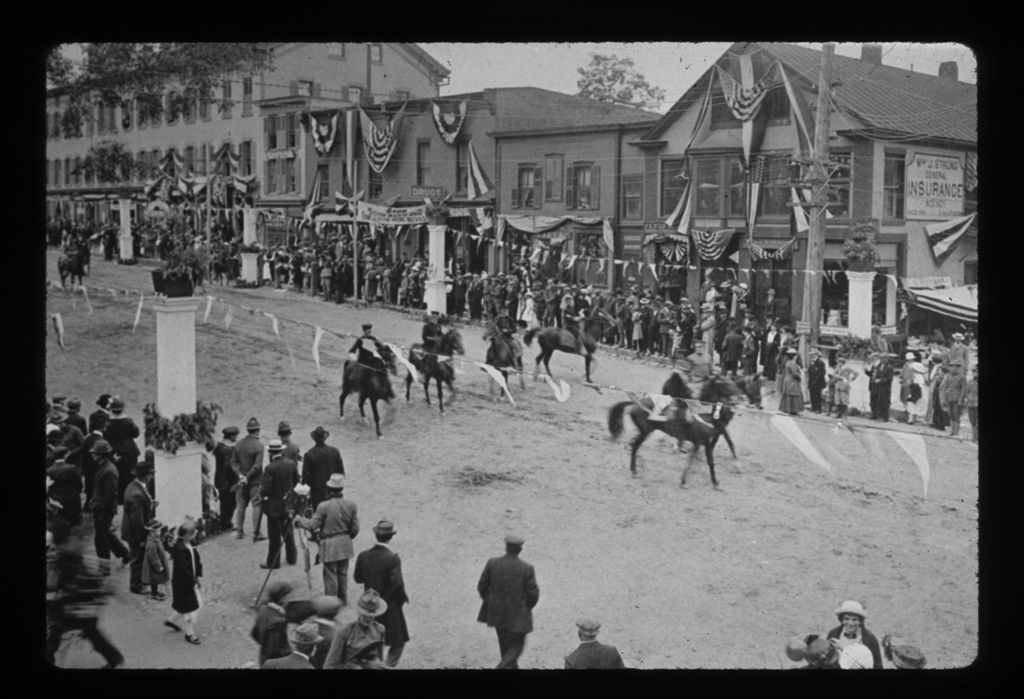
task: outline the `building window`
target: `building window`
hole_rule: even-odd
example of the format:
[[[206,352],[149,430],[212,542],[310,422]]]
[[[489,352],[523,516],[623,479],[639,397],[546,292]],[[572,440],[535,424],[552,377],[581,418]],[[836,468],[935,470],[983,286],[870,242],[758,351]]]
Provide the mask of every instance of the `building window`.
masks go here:
[[[317,169],[317,173],[319,177],[319,190],[318,197],[321,201],[329,199],[331,193],[330,182],[330,175],[328,165],[319,165]]]
[[[694,177],[697,202],[694,210],[697,216],[716,218],[743,217],[745,208],[744,191],[744,175],[740,158],[736,157],[699,159],[695,161],[695,173]]]
[[[686,163],[685,159],[667,159],[660,162],[660,216],[664,217],[670,214],[675,208],[686,187],[687,180]]]
[[[643,216],[642,212],[643,178],[643,174],[622,175],[622,215],[623,219],[637,220],[642,220]]]
[[[278,147],[278,127],[279,115],[270,115],[265,118],[265,146],[268,151],[276,150]]]
[[[336,43],[328,43],[328,58],[338,58],[345,59],[345,43],[341,42]]]
[[[790,169],[790,160],[786,157],[771,157],[766,160],[765,167],[764,181],[761,191],[760,215],[767,217],[783,217],[788,218],[791,208]]]
[[[252,77],[247,77],[242,80],[242,112],[243,116],[251,115],[252,111],[253,88]]]
[[[221,117],[225,119],[231,118],[233,106],[232,97],[232,83],[229,79],[222,82],[221,91],[221,101],[219,107]]]
[[[81,157],[75,157],[74,164],[74,184],[79,187],[82,183],[82,161]]]
[[[298,191],[298,185],[295,167],[295,160],[279,158],[266,161],[266,193],[271,194],[286,194]]]
[[[314,81],[310,80],[299,80],[297,83],[297,90],[299,95],[314,97]]]
[[[370,61],[373,63],[382,63],[382,44],[378,43],[373,43],[369,45],[369,49]]]
[[[599,167],[589,163],[575,163],[570,167],[566,177],[568,185],[566,195],[566,209],[592,210],[600,208],[599,193],[599,186],[600,180]]]
[[[285,147],[290,148],[295,148],[298,144],[298,114],[294,113],[291,113],[284,116],[286,135]]]
[[[299,191],[299,181],[297,169],[297,160],[289,159],[282,159],[281,162],[284,170],[286,193],[295,193]]]
[[[173,108],[173,104],[175,97],[175,93],[169,92],[166,97],[166,122],[168,125],[176,123],[178,118],[176,112]]]
[[[835,169],[830,178],[830,186],[828,190],[828,210],[834,218],[849,218],[850,214],[852,182],[852,162],[850,153],[839,153],[833,152],[829,155],[831,160],[839,164]]]
[[[369,170],[368,185],[368,197],[372,200],[378,199],[382,196],[383,190],[383,179],[382,174],[375,172],[372,168]]]
[[[544,197],[545,201],[561,201],[563,198],[564,182],[563,178],[564,174],[564,155],[560,154],[549,154],[545,156],[545,166]]]
[[[190,145],[184,149],[184,169],[186,175],[191,175],[195,173],[195,167],[196,163],[195,158],[196,153],[195,151],[195,147]]]
[[[358,86],[350,86],[346,88],[346,99],[351,102],[358,104],[361,103],[362,87]]]
[[[184,120],[189,123],[195,122],[196,114],[196,108],[195,99],[190,98],[190,99],[185,100],[183,107]]]
[[[157,173],[159,168],[160,162],[160,149],[155,149],[151,151],[150,160],[152,171],[154,177]]]
[[[64,163],[64,186],[70,186],[72,182],[72,174],[71,172],[72,168],[71,164],[72,162],[70,158],[65,158]]]
[[[430,178],[430,140],[421,140],[417,142],[416,159],[416,184],[421,186],[427,184]]]
[[[964,284],[966,285],[978,283],[978,261],[964,262]]]
[[[205,96],[201,96],[198,103],[199,107],[199,117],[203,120],[208,120],[211,118],[210,113],[210,100]]]
[[[520,163],[517,172],[516,188],[513,192],[512,199],[512,208],[524,208],[539,209],[541,205],[541,185],[543,174],[542,170],[535,163]]]
[[[239,171],[242,176],[248,176],[253,174],[253,152],[251,140],[241,141],[239,156]]]
[[[784,125],[789,123],[790,113],[790,105],[788,95],[783,88],[777,88],[770,91],[765,97],[762,103],[758,117],[768,119],[767,123],[771,125]]]
[[[458,141],[455,145],[455,191],[459,193],[468,191],[468,149],[465,141]]]
[[[61,161],[58,159],[54,161],[54,185],[59,187],[61,184]]]
[[[905,210],[905,153],[899,152],[885,152],[883,188],[884,204],[884,218],[891,219],[903,219]]]
[[[208,144],[203,144],[200,149],[199,159],[197,163],[197,173],[204,176],[208,174],[208,162],[209,158],[212,154],[212,147]]]

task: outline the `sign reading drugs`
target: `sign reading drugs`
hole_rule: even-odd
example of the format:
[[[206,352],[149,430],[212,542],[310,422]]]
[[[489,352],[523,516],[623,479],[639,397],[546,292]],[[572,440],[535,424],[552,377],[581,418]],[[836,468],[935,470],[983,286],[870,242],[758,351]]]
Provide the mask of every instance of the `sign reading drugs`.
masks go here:
[[[390,226],[399,225],[416,225],[429,223],[425,205],[409,207],[387,207],[369,204],[364,202],[357,202],[356,221]]]
[[[917,220],[944,220],[961,216],[964,212],[964,174],[960,159],[955,156],[937,155],[917,153],[906,168],[906,218]]]

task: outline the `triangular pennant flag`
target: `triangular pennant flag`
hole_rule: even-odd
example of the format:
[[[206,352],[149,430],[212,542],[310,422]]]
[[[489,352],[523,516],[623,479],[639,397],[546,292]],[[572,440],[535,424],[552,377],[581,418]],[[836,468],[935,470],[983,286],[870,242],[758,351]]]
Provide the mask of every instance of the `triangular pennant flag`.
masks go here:
[[[569,398],[571,394],[569,385],[564,380],[560,380],[558,384],[549,376],[546,373],[541,375],[553,390],[555,397],[558,402],[566,402]]]
[[[139,303],[136,312],[132,328],[132,333],[134,333],[136,328],[140,321],[143,305],[144,296],[141,293],[140,295]]]
[[[230,325],[232,321],[233,317],[233,307],[229,305],[224,319],[225,329],[230,329]]]
[[[83,285],[81,285],[82,292],[88,308],[90,314],[92,314],[93,310],[88,294],[87,288]]]
[[[805,435],[796,422],[789,416],[773,415],[769,422],[805,455],[807,459],[829,472],[833,471],[832,467]]]
[[[215,298],[207,294],[207,303],[205,311],[203,317],[202,322],[203,324],[207,323],[209,317],[211,312],[214,299]]]
[[[62,319],[60,313],[54,313],[51,317],[57,336],[58,343],[62,351],[65,351],[64,338],[64,329]]]
[[[272,323],[272,328],[275,335],[279,338],[281,337],[279,329],[278,319],[275,315],[270,313],[264,312],[264,315],[270,319]]]
[[[473,362],[478,366],[485,370],[498,384],[509,398],[511,404],[515,406],[514,400],[509,390],[504,377],[499,370],[492,366],[484,363]]]
[[[659,279],[657,274],[656,267],[654,263],[650,263],[648,266],[655,281],[655,283],[659,283]]]
[[[420,378],[416,368],[407,358],[399,347],[390,343],[386,343],[389,348],[391,349],[395,356],[406,368],[413,379],[414,382],[419,382]]]
[[[314,327],[314,338],[312,346],[312,354],[318,373],[321,371],[321,366],[319,352],[319,345],[325,333],[324,329],[318,326]]]
[[[927,456],[926,445],[921,435],[893,430],[887,432],[893,439],[911,458],[918,468],[922,478],[924,495],[926,499],[930,478],[930,464]]]
[[[600,258],[599,260],[599,264],[597,272],[599,274],[603,273],[605,268],[606,260],[605,258]]]

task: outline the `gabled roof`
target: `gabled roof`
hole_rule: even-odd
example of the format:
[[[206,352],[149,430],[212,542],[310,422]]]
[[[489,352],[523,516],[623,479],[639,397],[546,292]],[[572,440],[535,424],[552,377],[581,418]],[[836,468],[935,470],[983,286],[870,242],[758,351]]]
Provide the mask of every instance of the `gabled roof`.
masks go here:
[[[969,144],[977,144],[977,87],[973,84],[834,54],[832,82],[840,83],[832,90],[837,104],[860,121],[863,129],[880,135],[897,134],[917,137],[921,140],[937,139],[957,141]],[[753,46],[744,42],[732,45],[719,60],[741,50],[762,50],[770,57],[778,58],[787,68],[790,76],[806,86],[816,85],[822,53],[817,50],[784,43],[759,43]],[[703,96],[714,70],[713,65],[694,83],[651,130],[644,135],[641,141],[655,141],[687,110],[694,108]]]
[[[545,129],[572,126],[585,126],[603,124],[624,124],[654,120],[661,116],[657,113],[598,101],[586,98],[534,87],[502,87],[494,89],[498,129],[502,131]]]

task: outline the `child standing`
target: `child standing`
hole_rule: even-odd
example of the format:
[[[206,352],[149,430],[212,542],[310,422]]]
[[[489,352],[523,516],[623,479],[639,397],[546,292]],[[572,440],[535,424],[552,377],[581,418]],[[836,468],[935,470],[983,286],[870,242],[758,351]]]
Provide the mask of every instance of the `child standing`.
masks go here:
[[[198,551],[191,545],[196,533],[196,521],[189,518],[177,529],[177,537],[172,552],[173,570],[171,582],[172,590],[172,606],[176,614],[163,623],[177,632],[182,630],[182,623],[186,632],[185,641],[199,646],[202,641],[195,635],[194,624],[197,619],[197,614],[202,605],[199,580],[202,575],[202,564]]]
[[[150,585],[151,598],[158,601],[163,601],[167,598],[161,588],[169,581],[169,569],[167,557],[163,542],[163,531],[165,527],[157,520],[153,520],[146,527],[148,534],[146,545],[141,578],[143,585]]]

